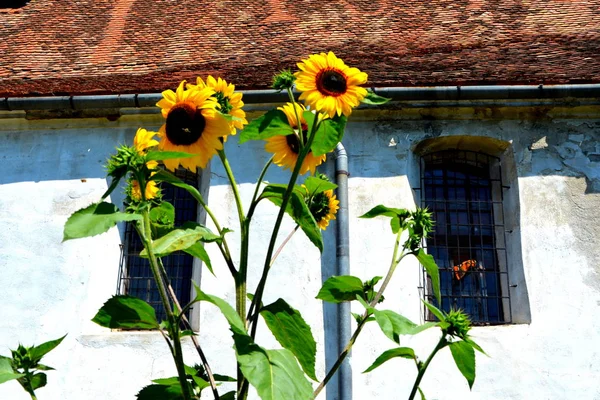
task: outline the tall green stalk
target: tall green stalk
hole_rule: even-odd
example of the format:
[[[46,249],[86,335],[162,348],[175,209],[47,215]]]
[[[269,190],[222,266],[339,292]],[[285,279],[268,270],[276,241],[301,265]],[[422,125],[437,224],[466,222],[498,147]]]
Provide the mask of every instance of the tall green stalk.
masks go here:
[[[167,317],[169,324],[169,332],[173,345],[173,355],[176,366],[184,400],[191,400],[191,395],[186,377],[185,367],[183,359],[183,353],[180,338],[179,326],[173,313],[163,278],[162,278],[159,264],[153,248],[151,236],[151,228],[149,212],[147,208],[142,211],[143,227],[140,231],[140,235],[148,254],[148,258],[153,276],[157,286]]]
[[[447,345],[447,341],[444,333],[430,355],[425,362],[421,365],[418,364],[418,374],[409,397],[409,400],[413,400],[418,390],[421,381],[430,363],[438,351]]]
[[[312,399],[315,399],[324,388],[339,368],[351,350],[357,338],[371,314],[369,310],[366,310],[361,317],[357,327],[344,349],[340,354],[332,367],[328,372],[326,376],[313,393]],[[400,240],[403,231],[401,229],[396,236],[392,258],[387,274],[379,290],[368,306],[374,307],[379,301],[391,279],[396,268],[405,256],[404,249],[398,257],[398,253],[400,246]]]

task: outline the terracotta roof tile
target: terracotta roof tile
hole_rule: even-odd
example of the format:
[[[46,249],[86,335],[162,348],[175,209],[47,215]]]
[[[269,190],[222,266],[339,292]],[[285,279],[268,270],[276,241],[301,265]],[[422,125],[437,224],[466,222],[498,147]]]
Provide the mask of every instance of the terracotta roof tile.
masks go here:
[[[566,83],[600,83],[600,0],[578,1],[550,0],[436,0],[412,2],[357,0],[317,2],[283,0],[236,0],[212,2],[196,0],[32,0],[20,9],[0,9],[0,96],[154,92],[174,87],[182,79],[194,80],[197,75],[217,74],[246,89],[268,88],[273,73],[284,68],[294,68],[297,61],[311,53],[332,50],[349,64],[368,72],[370,86]]]

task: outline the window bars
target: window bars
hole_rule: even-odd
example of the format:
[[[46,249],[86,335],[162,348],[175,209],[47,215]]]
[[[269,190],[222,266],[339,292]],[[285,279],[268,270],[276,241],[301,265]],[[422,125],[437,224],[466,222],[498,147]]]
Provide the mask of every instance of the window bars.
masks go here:
[[[147,259],[142,258],[138,255],[144,247],[132,223],[127,223],[124,243],[121,247],[121,255],[117,293],[130,295],[143,299],[155,308],[158,321],[166,319],[166,314]],[[161,258],[172,287],[181,305],[189,304],[191,293],[191,284],[193,268],[193,257],[180,251]],[[162,200],[171,203],[175,208],[175,226],[181,226],[184,222],[197,220],[197,204],[193,197],[184,189],[163,183],[161,187],[162,191]],[[198,174],[182,169],[177,169],[175,175],[186,183],[194,186],[198,186]]]
[[[432,212],[435,224],[433,230],[427,240],[427,252],[433,256],[440,270],[441,309],[447,312],[454,307],[465,311],[476,325],[511,323],[511,308],[509,294],[508,263],[504,222],[503,191],[501,164],[499,158],[472,151],[449,150],[428,154],[421,158],[421,204]],[[433,293],[430,280],[423,270],[422,279],[423,295],[426,300],[439,307]],[[424,307],[425,319],[431,321],[436,318]]]

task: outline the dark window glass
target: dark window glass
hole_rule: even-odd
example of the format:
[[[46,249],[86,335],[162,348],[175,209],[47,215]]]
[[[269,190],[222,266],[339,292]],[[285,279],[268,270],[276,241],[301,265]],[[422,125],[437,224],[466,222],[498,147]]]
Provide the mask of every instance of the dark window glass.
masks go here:
[[[434,258],[439,267],[442,305],[436,303],[429,281],[426,277],[425,299],[446,311],[459,308],[467,313],[475,324],[494,324],[510,322],[510,302],[508,298],[508,284],[506,251],[504,243],[504,219],[502,203],[502,187],[500,165],[498,158],[475,152],[454,150],[429,154],[421,158],[422,204],[433,212],[435,227],[427,240],[427,250]],[[425,320],[435,320],[434,316],[426,311]]]
[[[143,299],[155,308],[159,322],[167,318],[166,316],[158,290],[155,284],[149,264],[147,260],[138,256],[143,247],[133,224],[128,223],[126,229],[124,245],[123,243],[118,292]],[[189,304],[191,293],[191,285],[193,266],[193,257],[183,252],[177,252],[162,258],[163,263],[172,286],[181,305]],[[173,204],[175,208],[175,226],[181,226],[184,222],[197,220],[197,208],[196,201],[186,190],[165,183],[161,185],[163,200]],[[177,170],[175,175],[190,185],[197,186],[198,182],[198,174],[185,170]]]

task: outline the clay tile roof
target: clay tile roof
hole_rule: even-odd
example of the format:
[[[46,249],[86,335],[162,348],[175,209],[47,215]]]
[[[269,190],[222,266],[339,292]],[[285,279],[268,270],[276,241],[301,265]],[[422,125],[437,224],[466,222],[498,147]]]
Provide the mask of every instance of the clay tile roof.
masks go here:
[[[600,83],[600,0],[577,1],[561,0],[446,0],[413,1],[333,0],[324,1],[274,0],[240,0],[212,1],[188,0],[31,0],[20,8],[5,8],[0,0],[0,96],[25,96],[155,92],[174,87],[180,80],[215,74],[234,82],[241,89],[269,88],[273,73],[284,68],[295,68],[295,62],[311,53],[332,50],[349,64],[368,72],[370,86],[474,85],[478,84]]]

